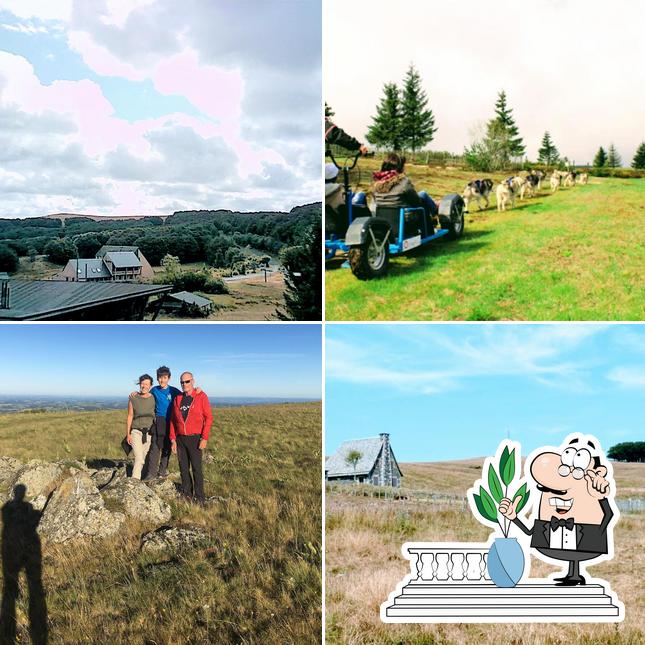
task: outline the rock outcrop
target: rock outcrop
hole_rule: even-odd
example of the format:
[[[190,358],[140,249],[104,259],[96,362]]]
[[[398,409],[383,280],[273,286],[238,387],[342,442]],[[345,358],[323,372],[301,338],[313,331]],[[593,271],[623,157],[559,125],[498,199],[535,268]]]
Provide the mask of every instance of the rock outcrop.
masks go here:
[[[107,537],[117,532],[125,520],[125,514],[118,512],[111,512],[105,508],[105,503],[97,487],[89,475],[84,472],[79,472],[64,480],[55,490],[45,506],[38,528],[40,534],[53,542],[58,543],[81,537]]]
[[[154,491],[142,482],[128,478],[119,478],[101,489],[101,494],[111,507],[123,511],[127,516],[141,521],[159,524],[168,522],[171,517],[171,510],[168,504],[161,499]]]
[[[39,460],[30,460],[16,471],[13,477],[5,485],[8,489],[5,495],[5,500],[9,499],[13,496],[13,492],[16,487],[20,485],[25,486],[25,499],[29,500],[33,500],[42,496],[47,497],[54,489],[59,480],[63,474],[64,470],[63,466],[58,463],[52,463]]]
[[[4,488],[6,486],[13,480],[18,470],[22,467],[22,463],[17,459],[10,457],[0,457],[0,487]]]
[[[144,534],[141,540],[141,550],[145,552],[157,552],[165,550],[177,551],[186,548],[192,548],[205,545],[209,542],[209,536],[207,532],[200,528],[162,526],[154,531]]]

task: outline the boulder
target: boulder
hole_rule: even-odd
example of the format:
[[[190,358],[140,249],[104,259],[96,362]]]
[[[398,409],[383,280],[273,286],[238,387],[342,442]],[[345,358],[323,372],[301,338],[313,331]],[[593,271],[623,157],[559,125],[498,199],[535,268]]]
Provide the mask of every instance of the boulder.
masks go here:
[[[64,470],[61,465],[38,460],[31,460],[18,469],[14,476],[8,483],[8,491],[6,495],[6,499],[13,497],[13,491],[16,486],[21,485],[25,486],[25,499],[30,500],[37,498],[42,495],[48,496],[55,487],[62,475]]]
[[[122,510],[128,516],[145,522],[160,523],[168,522],[171,517],[171,507],[149,487],[144,483],[138,480],[130,478],[120,478],[101,489],[101,493],[110,506]]]
[[[102,538],[112,535],[119,530],[126,517],[121,513],[113,513],[107,510],[103,499],[96,486],[88,474],[84,472],[79,472],[64,480],[53,493],[46,506],[37,530],[42,536],[55,543],[60,543],[77,538],[90,537]]]
[[[101,489],[110,484],[115,482],[120,479],[125,479],[127,476],[124,468],[100,468],[91,473],[91,477],[99,489]]]
[[[17,471],[21,468],[22,464],[19,460],[11,457],[0,457],[0,487],[4,488],[7,485],[14,479]]]
[[[180,495],[177,484],[173,481],[167,478],[163,479],[156,479],[146,483],[157,495],[163,499],[168,500],[176,499],[180,497]]]
[[[163,526],[155,530],[147,533],[142,536],[141,543],[141,551],[148,552],[157,552],[165,550],[170,550],[175,551],[187,548],[193,548],[206,545],[209,541],[209,535],[205,530],[199,527],[179,527]]]

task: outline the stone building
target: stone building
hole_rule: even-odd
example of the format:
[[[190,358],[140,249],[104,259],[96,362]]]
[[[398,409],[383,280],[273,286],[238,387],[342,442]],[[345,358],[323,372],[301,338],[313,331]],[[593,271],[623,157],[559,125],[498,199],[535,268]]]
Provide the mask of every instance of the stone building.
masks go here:
[[[344,441],[334,454],[327,458],[325,466],[325,475],[326,481],[333,482],[353,481],[381,486],[401,487],[402,474],[391,447],[388,433],[382,433],[377,437]],[[354,456],[356,463],[350,458]]]

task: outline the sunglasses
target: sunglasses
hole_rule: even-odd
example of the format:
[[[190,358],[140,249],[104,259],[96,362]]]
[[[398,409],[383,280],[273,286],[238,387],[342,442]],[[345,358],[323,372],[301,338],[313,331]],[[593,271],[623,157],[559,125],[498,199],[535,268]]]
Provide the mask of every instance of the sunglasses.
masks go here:
[[[183,384],[188,384],[192,382],[192,378],[191,380],[182,380],[181,379],[180,384],[185,385]]]

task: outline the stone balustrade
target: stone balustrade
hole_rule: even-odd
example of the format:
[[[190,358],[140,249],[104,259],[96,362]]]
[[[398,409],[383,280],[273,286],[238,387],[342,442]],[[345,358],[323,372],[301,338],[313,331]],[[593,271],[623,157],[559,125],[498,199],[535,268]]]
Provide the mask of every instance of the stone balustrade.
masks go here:
[[[417,543],[404,549],[404,556],[410,560],[411,568],[411,575],[410,584],[459,584],[490,583],[490,579],[487,569],[487,557],[490,546],[485,544],[464,543],[460,545],[439,544],[425,545]]]

